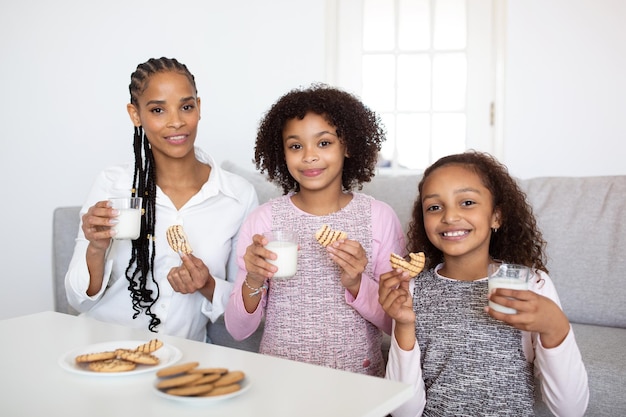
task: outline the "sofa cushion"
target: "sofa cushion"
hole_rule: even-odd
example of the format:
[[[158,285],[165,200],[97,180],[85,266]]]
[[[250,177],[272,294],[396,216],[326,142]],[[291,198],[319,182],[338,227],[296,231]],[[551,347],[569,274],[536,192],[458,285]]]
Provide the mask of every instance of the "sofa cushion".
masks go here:
[[[254,187],[257,193],[259,204],[263,204],[272,198],[282,195],[282,189],[267,180],[266,177],[258,172],[251,169],[247,169],[230,161],[224,161],[221,165],[222,168],[230,172],[238,175],[249,181]]]
[[[626,176],[592,177],[576,178],[564,177],[538,178],[520,181],[520,185],[527,192],[547,244],[547,265],[560,297],[564,311],[572,322],[602,325],[626,328],[626,197]]]

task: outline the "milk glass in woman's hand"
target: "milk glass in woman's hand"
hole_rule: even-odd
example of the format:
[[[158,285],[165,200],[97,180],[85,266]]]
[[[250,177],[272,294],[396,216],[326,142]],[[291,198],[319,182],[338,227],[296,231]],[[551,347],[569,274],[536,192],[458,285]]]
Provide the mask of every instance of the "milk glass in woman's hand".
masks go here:
[[[266,259],[266,261],[278,267],[278,271],[274,274],[273,279],[287,278],[292,277],[296,274],[297,268],[298,244],[298,238],[296,233],[292,231],[280,230],[276,230],[262,234],[269,242],[264,247],[277,255],[277,260]]]
[[[112,208],[119,210],[119,214],[115,219],[119,222],[112,227],[116,232],[113,238],[116,239],[130,239],[134,240],[139,238],[141,229],[142,197],[128,197],[126,198],[112,198],[108,200],[112,203]]]
[[[497,288],[503,288],[521,290],[527,290],[529,280],[532,274],[530,268],[522,265],[502,263],[493,263],[488,266],[488,288],[490,293]],[[489,300],[489,307],[497,311],[508,314],[515,314],[518,312],[515,309],[499,305]]]

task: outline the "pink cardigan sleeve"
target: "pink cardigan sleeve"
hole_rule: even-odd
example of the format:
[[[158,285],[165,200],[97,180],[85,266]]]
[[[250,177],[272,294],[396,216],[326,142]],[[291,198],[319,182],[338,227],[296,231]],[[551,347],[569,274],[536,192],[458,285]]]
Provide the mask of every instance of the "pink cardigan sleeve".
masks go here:
[[[252,238],[254,234],[271,230],[271,204],[265,203],[254,210],[243,223],[239,233],[237,248],[237,258],[238,270],[236,280],[224,313],[225,324],[227,330],[235,340],[243,340],[253,334],[261,322],[266,301],[266,293],[262,293],[262,299],[257,309],[252,313],[248,313],[245,308],[243,302],[243,297],[248,295],[242,293],[242,288],[246,273],[245,263],[243,257],[247,248],[252,242]]]

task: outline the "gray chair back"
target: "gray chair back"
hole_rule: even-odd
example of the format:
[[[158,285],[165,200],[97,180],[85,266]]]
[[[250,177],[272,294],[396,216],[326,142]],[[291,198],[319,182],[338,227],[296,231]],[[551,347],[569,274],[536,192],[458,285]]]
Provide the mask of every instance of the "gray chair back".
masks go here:
[[[54,305],[55,311],[74,315],[78,314],[76,310],[71,307],[67,301],[64,282],[66,273],[74,251],[75,241],[77,235],[80,222],[80,206],[57,207],[53,213],[53,268],[54,274],[53,279]]]

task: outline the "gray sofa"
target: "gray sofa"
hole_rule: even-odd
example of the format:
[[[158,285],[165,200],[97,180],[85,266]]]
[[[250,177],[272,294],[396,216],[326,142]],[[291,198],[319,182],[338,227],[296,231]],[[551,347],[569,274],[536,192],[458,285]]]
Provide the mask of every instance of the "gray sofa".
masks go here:
[[[539,178],[520,180],[520,184],[527,193],[547,242],[548,268],[557,288],[565,312],[570,320],[589,375],[590,401],[586,416],[626,416],[626,400],[623,395],[626,384],[626,175],[609,177],[553,178]],[[65,300],[62,277],[71,253],[78,222],[78,207],[56,209],[55,216],[54,241],[56,310],[70,313]],[[392,176],[378,175],[372,182],[365,185],[362,191],[390,204],[396,211],[406,230],[409,221],[420,175]],[[282,193],[274,186],[266,182],[263,176],[251,170],[241,168],[229,162],[223,162],[222,167],[246,178],[255,186],[261,203]],[[221,320],[209,326],[209,336],[213,343],[254,351],[258,349],[261,330],[243,342],[236,342],[229,336]],[[536,415],[551,415],[542,402],[537,401]]]

